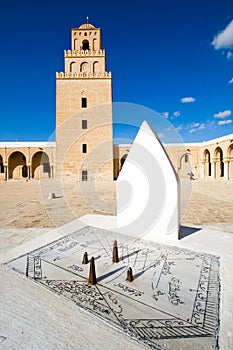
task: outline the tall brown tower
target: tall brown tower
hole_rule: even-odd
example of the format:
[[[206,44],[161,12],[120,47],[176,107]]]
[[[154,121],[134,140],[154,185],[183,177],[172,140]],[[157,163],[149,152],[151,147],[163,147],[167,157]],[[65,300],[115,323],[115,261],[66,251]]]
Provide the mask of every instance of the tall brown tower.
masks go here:
[[[56,73],[56,157],[57,161],[56,174],[58,177],[74,179],[80,181],[91,180],[96,177],[106,179],[113,179],[113,146],[112,123],[112,82],[111,73],[106,71],[106,61],[105,50],[102,49],[101,28],[95,28],[92,24],[86,23],[77,28],[72,29],[71,35],[72,49],[64,51],[64,61],[65,71]]]

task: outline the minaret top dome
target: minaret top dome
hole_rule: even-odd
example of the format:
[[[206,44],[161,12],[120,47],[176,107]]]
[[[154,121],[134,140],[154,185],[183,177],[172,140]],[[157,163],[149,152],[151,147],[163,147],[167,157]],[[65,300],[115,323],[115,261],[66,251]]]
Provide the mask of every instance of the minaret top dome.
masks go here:
[[[94,29],[95,27],[95,26],[89,23],[85,23],[83,24],[78,28],[81,29]]]

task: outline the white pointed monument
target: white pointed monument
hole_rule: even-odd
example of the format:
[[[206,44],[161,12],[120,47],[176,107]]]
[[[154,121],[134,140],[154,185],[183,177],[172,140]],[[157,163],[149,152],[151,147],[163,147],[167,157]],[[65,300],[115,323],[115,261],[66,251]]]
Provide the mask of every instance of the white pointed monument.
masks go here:
[[[178,239],[179,235],[179,182],[178,177],[168,156],[154,129],[144,120],[138,132],[128,155],[117,180],[117,220],[118,228],[122,233],[154,241],[166,240],[167,237]]]

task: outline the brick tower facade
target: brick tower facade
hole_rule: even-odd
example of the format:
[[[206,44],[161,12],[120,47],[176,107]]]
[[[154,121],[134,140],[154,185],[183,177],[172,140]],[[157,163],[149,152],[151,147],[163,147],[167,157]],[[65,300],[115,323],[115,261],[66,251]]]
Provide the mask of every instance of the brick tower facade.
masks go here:
[[[112,82],[111,73],[106,71],[106,61],[105,50],[102,49],[101,32],[101,28],[95,28],[92,24],[86,23],[77,28],[72,28],[71,35],[72,50],[64,50],[64,72],[56,72],[56,177],[71,178],[80,181],[92,180],[96,178],[113,180],[113,144],[112,121]]]

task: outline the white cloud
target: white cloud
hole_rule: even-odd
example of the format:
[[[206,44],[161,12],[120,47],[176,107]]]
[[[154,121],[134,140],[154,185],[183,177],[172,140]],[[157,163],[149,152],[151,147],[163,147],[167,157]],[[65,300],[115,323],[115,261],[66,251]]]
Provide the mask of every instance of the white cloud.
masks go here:
[[[181,112],[179,111],[175,111],[173,114],[174,117],[179,117],[181,114]]]
[[[212,42],[212,46],[213,45],[215,50],[222,50],[227,52],[227,58],[229,59],[233,58],[233,19],[225,28],[224,30],[223,30],[215,36]]]
[[[180,126],[176,127],[177,132],[178,131],[183,130],[181,129],[183,128],[181,124]]]
[[[204,130],[206,128],[205,124],[200,124],[198,128],[198,130]]]
[[[206,129],[206,125],[203,123],[201,124],[197,122],[195,122],[193,123],[188,125],[187,127],[190,128],[190,129],[189,133],[193,133],[194,132]]]
[[[169,112],[163,112],[162,114],[167,120],[169,116]]]
[[[227,117],[231,115],[231,110],[225,110],[223,111],[218,112],[220,113],[214,114],[215,119],[216,118],[225,119],[223,118]]]
[[[216,127],[216,123],[215,120],[210,120],[212,121],[208,121],[206,125],[208,129],[211,129]]]
[[[225,29],[216,36],[214,38],[212,44],[216,50],[221,49],[226,49],[233,48],[233,19],[226,27]]]
[[[192,97],[184,97],[179,100],[183,103],[191,103],[196,101],[196,99]]]
[[[229,51],[227,53],[227,57],[228,59],[232,59],[233,57],[233,52]]]
[[[233,78],[232,78],[227,82],[230,84],[232,84],[233,82]]]
[[[222,120],[218,122],[218,125],[222,125],[231,124],[232,122],[232,120]]]
[[[164,138],[165,135],[162,133],[158,133],[158,137],[160,138]]]
[[[199,126],[201,124],[197,122],[195,122],[189,125],[190,128],[195,128]]]

